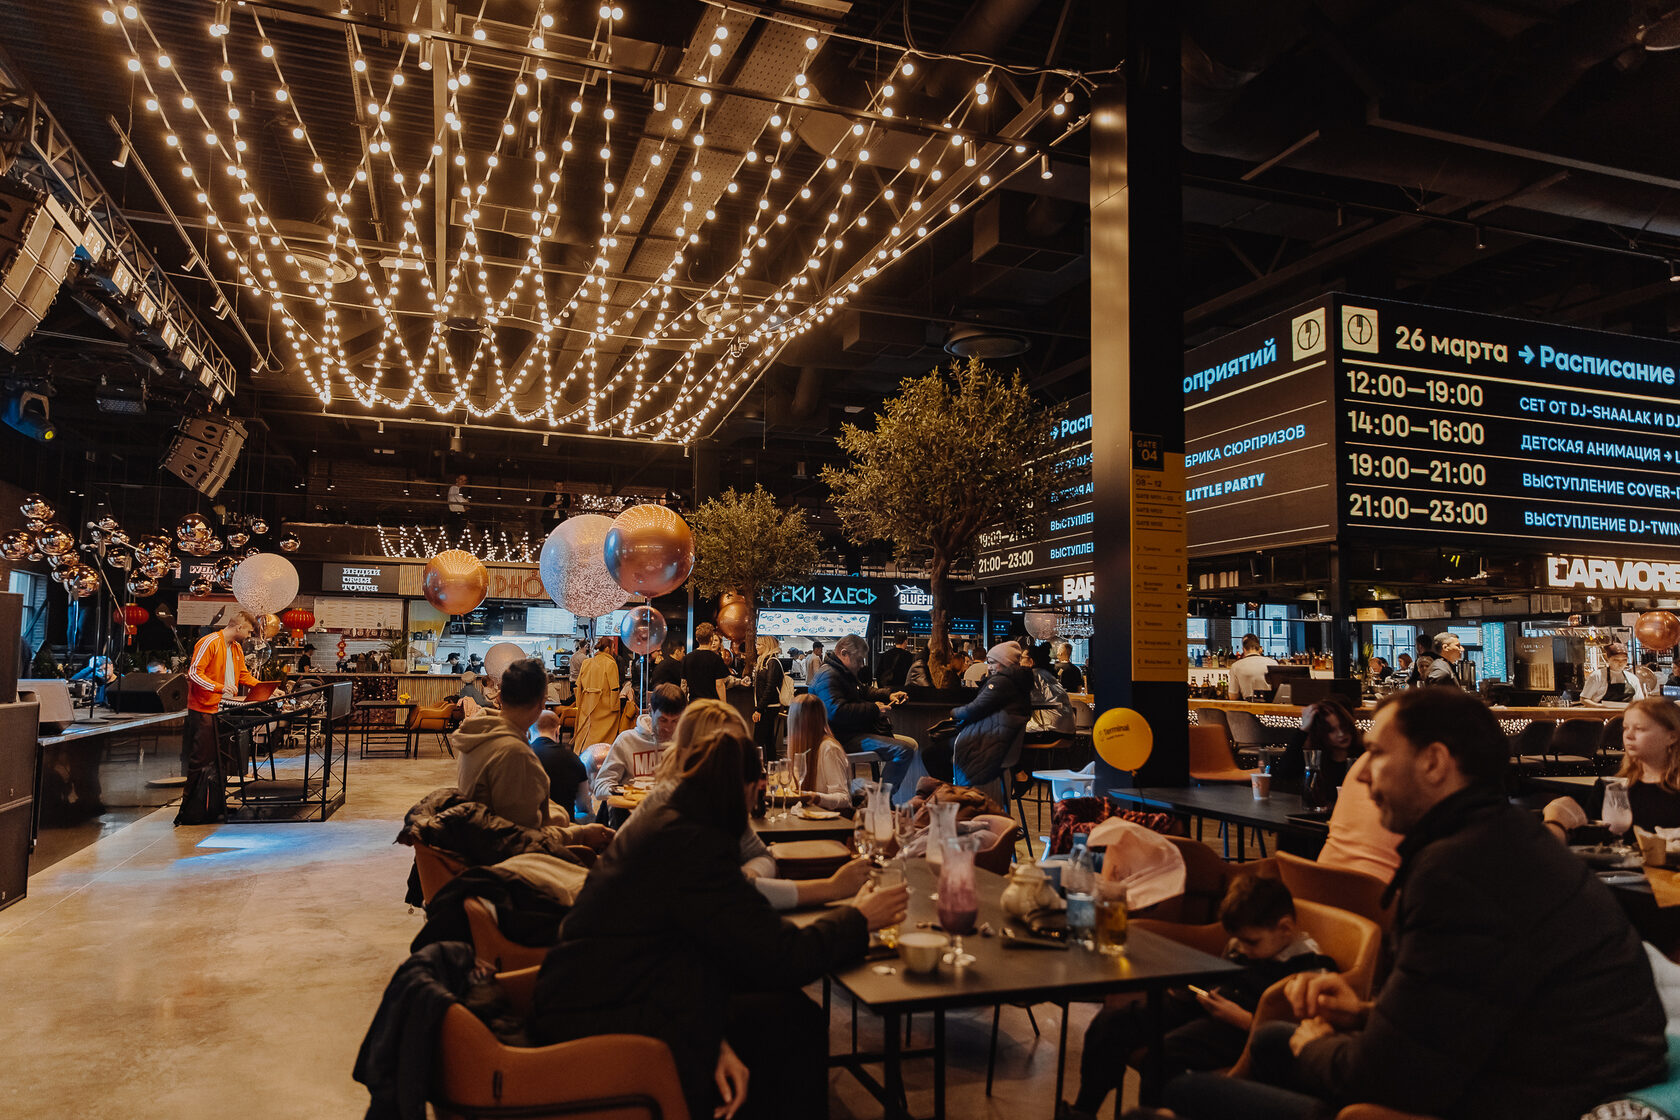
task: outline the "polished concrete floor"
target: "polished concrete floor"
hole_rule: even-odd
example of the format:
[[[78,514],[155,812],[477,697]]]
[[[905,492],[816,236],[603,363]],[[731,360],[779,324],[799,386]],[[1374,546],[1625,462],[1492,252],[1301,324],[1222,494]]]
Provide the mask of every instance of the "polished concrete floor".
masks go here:
[[[410,853],[393,842],[404,811],[428,790],[453,783],[454,761],[429,754],[425,758],[351,761],[348,803],[322,824],[249,824],[174,829],[172,806],[120,827],[101,827],[98,839],[38,870],[23,901],[0,913],[0,1116],[44,1120],[163,1120],[360,1117],[368,1095],[350,1076],[358,1046],[386,983],[422,922],[402,901]],[[1045,1004],[1034,1010],[1043,1035],[1036,1038],[1021,1008],[1004,1009],[995,1095],[983,1095],[990,1009],[948,1018],[951,1116],[1051,1117],[1059,1011]],[[832,1117],[879,1117],[881,1109],[847,1073],[831,1074]],[[926,1061],[906,1064],[911,1107],[924,1116],[931,1110],[931,1071]],[[1076,1076],[1080,1039],[1094,1007],[1074,1005],[1069,1035],[1068,1074]],[[850,1016],[843,996],[833,1011],[833,1049],[849,1046]],[[860,1015],[863,1045],[879,1045],[876,1020]],[[920,1044],[931,1024],[924,1015],[915,1023]]]

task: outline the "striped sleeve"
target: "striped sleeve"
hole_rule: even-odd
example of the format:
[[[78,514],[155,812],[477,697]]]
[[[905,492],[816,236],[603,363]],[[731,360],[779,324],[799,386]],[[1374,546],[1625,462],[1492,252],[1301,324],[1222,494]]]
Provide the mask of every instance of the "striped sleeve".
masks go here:
[[[208,663],[213,660],[214,646],[218,643],[219,631],[202,638],[195,647],[189,666],[188,677],[198,687],[219,694],[223,689],[222,677],[224,668],[219,658],[214,658],[217,662],[213,669],[209,668]],[[213,679],[209,674],[210,670],[215,672]]]

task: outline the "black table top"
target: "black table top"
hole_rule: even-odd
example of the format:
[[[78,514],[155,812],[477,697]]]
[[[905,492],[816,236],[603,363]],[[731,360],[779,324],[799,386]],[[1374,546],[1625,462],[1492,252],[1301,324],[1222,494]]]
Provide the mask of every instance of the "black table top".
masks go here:
[[[1114,788],[1107,792],[1110,797],[1156,810],[1191,812],[1201,816],[1270,829],[1295,829],[1312,826],[1310,822],[1297,819],[1308,812],[1299,795],[1274,790],[1267,800],[1256,800],[1248,783],[1210,783],[1205,785],[1185,787]]]
[[[899,960],[867,961],[835,974],[835,980],[873,1010],[890,1013],[1010,1002],[1097,998],[1106,993],[1169,986],[1236,971],[1239,966],[1150,933],[1133,929],[1124,955],[1111,956],[1073,946],[1065,950],[1007,949],[1002,936],[966,935],[964,949],[977,959],[963,970],[942,964],[934,974],[913,974]],[[1000,931],[1007,924],[1024,934],[1026,929],[1004,913],[999,902],[1006,879],[990,872],[975,871],[980,902],[978,921]],[[924,859],[907,860],[907,876],[912,896],[910,916],[902,929],[914,928],[917,916],[929,910],[928,896],[937,888],[937,871]],[[894,968],[888,975],[875,971],[882,962]]]

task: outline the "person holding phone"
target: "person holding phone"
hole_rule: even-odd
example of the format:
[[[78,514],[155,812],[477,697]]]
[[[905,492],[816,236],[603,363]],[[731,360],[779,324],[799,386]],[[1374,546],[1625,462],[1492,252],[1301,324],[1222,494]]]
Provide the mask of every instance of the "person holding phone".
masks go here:
[[[1241,1056],[1251,1026],[1253,1009],[1268,986],[1297,973],[1338,969],[1336,965],[1298,925],[1292,894],[1279,880],[1257,875],[1235,877],[1220,905],[1219,919],[1230,936],[1226,958],[1244,965],[1244,971],[1209,990],[1191,986],[1188,992],[1169,992],[1165,1014],[1164,1054],[1169,1077],[1188,1070],[1220,1070],[1231,1066]],[[1081,1062],[1081,1085],[1074,1103],[1058,1105],[1057,1120],[1093,1120],[1111,1090],[1122,1092],[1130,1055],[1147,1045],[1151,1024],[1142,1004],[1101,1010],[1087,1029]],[[1153,1086],[1143,1086],[1140,1099],[1151,1099]]]

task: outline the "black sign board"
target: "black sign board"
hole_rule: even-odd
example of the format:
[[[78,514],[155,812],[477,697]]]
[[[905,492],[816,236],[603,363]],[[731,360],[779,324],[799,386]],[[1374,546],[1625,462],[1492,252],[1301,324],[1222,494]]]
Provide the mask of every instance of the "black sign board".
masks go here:
[[[1055,410],[1051,454],[1062,461],[1066,474],[1062,483],[1043,508],[1030,514],[1024,531],[997,526],[982,533],[976,548],[975,583],[979,585],[1020,582],[1069,571],[1089,570],[1093,560],[1095,508],[1092,478],[1092,417],[1089,394],[1066,402]]]
[[[329,594],[343,593],[397,594],[400,568],[391,564],[353,564],[323,563],[322,568],[322,591]]]
[[[1680,552],[1680,348],[1664,341],[1348,296],[1338,296],[1336,387],[1342,445],[1339,462],[1341,522],[1350,536],[1416,538],[1423,535],[1468,546],[1492,540],[1567,542],[1603,554]]]
[[[1186,436],[1185,479],[1187,552],[1191,556],[1213,555],[1335,539],[1335,403],[1330,380],[1331,354],[1324,328],[1328,314],[1328,296],[1188,352],[1183,383]]]

